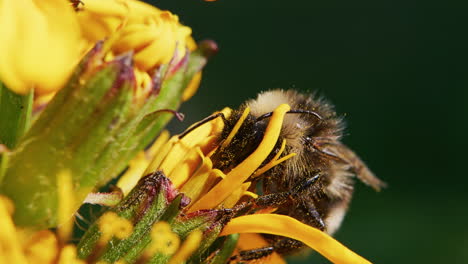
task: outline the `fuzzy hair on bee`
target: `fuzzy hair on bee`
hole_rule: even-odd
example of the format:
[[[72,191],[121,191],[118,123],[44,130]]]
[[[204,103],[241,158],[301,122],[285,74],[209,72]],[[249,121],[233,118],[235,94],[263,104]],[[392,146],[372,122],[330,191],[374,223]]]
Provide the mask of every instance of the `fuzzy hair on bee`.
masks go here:
[[[290,216],[304,223],[322,230],[330,234],[335,233],[340,226],[347,210],[353,193],[355,177],[376,190],[380,190],[386,184],[376,177],[356,154],[341,142],[344,128],[344,120],[335,113],[334,106],[324,99],[313,94],[303,94],[293,90],[273,90],[260,93],[256,99],[246,101],[225,120],[225,126],[220,136],[220,141],[225,140],[247,107],[250,108],[250,112],[229,145],[216,151],[212,157],[214,167],[226,172],[235,167],[250,155],[258,146],[262,140],[272,112],[281,104],[287,104],[293,109],[285,115],[279,138],[273,150],[263,164],[267,164],[280,150],[283,140],[286,144],[282,157],[292,153],[296,155],[266,171],[262,175],[251,180],[257,184],[252,184],[253,188],[261,186],[260,193],[274,197],[276,193],[282,200],[272,198],[271,207],[277,207],[275,213]],[[272,246],[261,249],[243,253],[238,259],[244,261],[261,258],[275,251],[281,254],[288,254],[298,250],[303,246],[300,242],[278,236],[264,235]]]
[[[265,193],[283,192],[291,189],[305,179],[319,172],[321,176],[317,184],[300,196],[296,201],[292,202],[293,207],[282,206],[277,213],[285,214],[324,230],[332,235],[339,227],[347,209],[353,192],[353,175],[378,191],[386,184],[375,176],[354,152],[341,143],[344,127],[343,119],[336,114],[334,106],[325,100],[314,95],[301,94],[293,90],[275,90],[260,94],[257,99],[248,101],[240,108],[250,107],[252,116],[257,118],[263,114],[271,112],[278,106],[285,103],[290,105],[291,109],[299,109],[314,112],[318,115],[302,114],[289,114],[285,116],[280,135],[278,141],[286,140],[286,149],[284,155],[291,153],[298,154],[266,173],[263,184]],[[323,221],[308,219],[311,210],[316,210]]]

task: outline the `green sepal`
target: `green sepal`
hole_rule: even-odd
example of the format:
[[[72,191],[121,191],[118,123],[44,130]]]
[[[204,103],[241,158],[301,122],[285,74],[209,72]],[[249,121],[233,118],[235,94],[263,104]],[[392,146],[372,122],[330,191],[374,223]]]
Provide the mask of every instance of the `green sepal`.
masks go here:
[[[163,83],[159,92],[151,95],[146,99],[146,102],[136,114],[130,120],[125,129],[114,142],[115,146],[111,149],[118,149],[125,150],[120,159],[110,163],[109,160],[112,156],[111,152],[103,153],[102,157],[99,163],[106,164],[112,164],[100,175],[103,175],[103,183],[111,178],[115,177],[126,167],[128,163],[136,154],[147,146],[172,118],[174,114],[158,111],[161,110],[177,110],[180,104],[181,95],[195,74],[199,72],[207,62],[206,51],[198,50],[193,52],[189,55],[187,64],[179,69],[169,78],[164,79]],[[167,67],[163,67],[163,73]],[[159,74],[164,75],[164,73]]]
[[[32,90],[27,94],[23,95],[17,94],[7,88],[4,84],[0,82],[0,143],[6,146],[10,150],[14,149],[18,141],[28,128],[30,123],[34,94]]]
[[[239,238],[239,234],[233,234],[226,236],[217,238],[204,254],[204,258],[203,264],[223,264],[228,263],[229,258],[231,257],[236,247]],[[192,263],[200,263],[199,261]]]
[[[16,208],[14,218],[16,224],[22,226],[32,226],[36,229],[55,226],[57,218],[57,183],[56,176],[61,170],[75,168],[83,165],[81,158],[74,155],[78,145],[74,142],[84,137],[82,129],[87,127],[86,124],[94,120],[92,114],[103,98],[116,83],[127,66],[117,62],[113,62],[104,65],[89,75],[87,80],[82,86],[72,82],[68,83],[69,87],[60,92],[68,95],[67,103],[57,107],[57,113],[51,118],[47,114],[43,116],[48,120],[48,126],[43,126],[42,115],[19,143],[17,148],[11,154],[11,158],[6,171],[0,192],[12,199]],[[78,199],[84,200],[86,194],[90,191],[92,187],[81,192],[83,170],[76,169],[72,171],[73,183],[76,188],[74,193]],[[126,80],[117,84],[124,86],[134,80]],[[62,97],[59,96],[52,101],[58,100]],[[70,87],[74,87],[73,91],[69,92]],[[54,107],[59,104],[51,103]]]
[[[143,248],[147,245],[146,241],[152,226],[155,222],[159,220],[168,207],[168,194],[170,183],[160,172],[156,172],[141,179],[138,184],[120,204],[111,210],[120,216],[131,221],[134,225],[133,233],[128,239],[120,240],[113,238],[108,244],[109,246],[97,257],[102,260],[112,263],[126,255],[135,248],[139,248],[143,244]],[[94,250],[101,235],[98,226],[99,218],[87,231],[80,241],[77,247],[78,257],[84,259],[95,254]]]
[[[190,263],[199,262],[200,259],[202,259],[205,253],[208,249],[218,237],[222,230],[226,222],[222,221],[218,221],[210,226],[208,229],[203,232],[203,238],[198,248],[191,256],[187,262]]]
[[[173,231],[178,234],[181,238],[185,238],[191,231],[196,229],[205,230],[209,228],[217,219],[219,215],[218,211],[214,210],[201,210],[190,214],[181,216],[176,219],[172,226]]]
[[[179,215],[181,211],[183,204],[184,194],[179,194],[168,206],[164,213],[157,221],[164,221],[169,223],[169,224],[173,222],[175,217]],[[135,246],[129,249],[128,253],[122,258],[129,263],[133,263],[139,259],[143,251],[151,242],[151,237],[149,232],[145,234]],[[166,263],[170,259],[169,255],[162,254],[157,252],[154,256],[149,259],[146,263]]]
[[[25,136],[25,140],[29,139],[28,134],[31,138],[32,136],[41,134],[47,129],[49,128],[51,120],[55,118],[57,113],[60,112],[73,92],[80,88],[82,76],[87,72],[86,76],[89,77],[89,72],[93,70],[91,65],[94,65],[96,61],[100,59],[102,52],[102,43],[98,43],[91,51],[87,53],[77,66],[74,71],[68,82],[54,97],[47,105],[47,106],[41,114],[39,118],[34,122],[34,126],[30,128]]]
[[[127,166],[131,159],[148,145],[173,116],[166,110],[175,110],[179,107],[183,92],[195,74],[201,70],[207,59],[206,50],[201,49],[187,54],[185,58],[174,64],[162,65],[160,71],[156,71],[154,83],[157,84],[146,98],[134,98],[135,80],[131,63],[131,53],[110,62],[102,62],[103,54],[101,42],[81,62],[65,87],[53,99],[19,143],[19,147],[9,156],[9,163],[7,167],[5,158],[0,165],[0,173],[5,170],[5,185],[0,187],[0,192],[10,197],[14,202],[17,209],[14,216],[16,224],[34,229],[57,226],[57,184],[56,175],[63,170],[71,171],[73,179],[74,193],[77,206],[83,201],[88,193],[100,187],[119,175]]]

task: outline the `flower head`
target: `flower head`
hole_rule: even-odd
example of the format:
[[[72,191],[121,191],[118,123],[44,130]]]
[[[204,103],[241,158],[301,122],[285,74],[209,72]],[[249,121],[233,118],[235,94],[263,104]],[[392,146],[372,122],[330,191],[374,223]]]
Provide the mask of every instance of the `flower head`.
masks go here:
[[[81,37],[80,28],[76,15],[69,3],[61,0],[43,1],[21,0],[5,0],[0,3],[0,25],[2,34],[0,44],[0,78],[8,87],[18,93],[24,94],[32,89],[41,94],[53,92],[62,87],[67,80],[86,49],[86,45]]]
[[[0,192],[8,196],[18,209],[13,216],[17,224],[38,228],[56,226],[59,222],[57,218],[57,179],[62,171],[68,170],[72,175],[71,191],[75,193],[76,202],[69,207],[76,211],[89,192],[105,184],[124,170],[131,159],[149,144],[172,116],[182,117],[175,110],[194,93],[200,80],[200,72],[206,63],[208,57],[217,46],[211,41],[202,42],[197,47],[191,37],[191,29],[180,24],[177,16],[138,1],[128,0],[85,1],[77,7],[63,1],[51,1],[46,3],[22,0],[17,3],[7,0],[0,7],[0,12],[5,11],[7,7],[18,8],[22,5],[38,17],[44,17],[45,28],[52,23],[49,39],[42,39],[34,53],[46,57],[39,59],[31,58],[35,63],[60,59],[72,67],[73,71],[63,71],[66,67],[51,67],[39,65],[32,68],[29,59],[20,60],[22,53],[19,49],[6,50],[17,46],[14,41],[22,42],[16,34],[0,45],[0,54],[14,54],[19,57],[11,61],[3,60],[0,64],[0,79],[11,90],[27,93],[31,88],[40,97],[36,101],[37,119],[30,129],[23,123],[18,125],[0,124],[0,130],[12,127],[23,127],[23,131],[13,131],[15,137],[11,140],[0,138],[0,142],[11,149],[7,170],[2,170]],[[55,54],[55,50],[47,49],[47,42],[69,37],[64,32],[72,31],[78,41],[74,41],[71,50],[80,51],[73,55],[47,59],[48,54]],[[8,70],[17,68],[33,72],[38,68],[49,73],[42,75],[29,75],[2,73],[2,65]],[[67,19],[77,27],[56,29],[60,21],[51,22],[49,16]],[[29,22],[28,17],[19,15],[1,17],[23,24]],[[30,112],[23,111],[25,116],[7,116],[14,122],[19,122],[23,119],[29,120]],[[12,97],[28,102],[32,93],[22,96],[7,91]],[[36,32],[31,32],[25,25],[23,35],[37,36]],[[19,107],[12,103],[12,107],[17,107],[20,114],[23,109],[31,109],[28,105]],[[68,43],[54,42],[48,47],[61,46]],[[54,85],[43,85],[42,81],[53,80]],[[8,80],[17,80],[25,85],[19,86]],[[49,95],[57,90],[61,90],[54,96]]]
[[[153,171],[159,171],[168,177],[176,189],[190,199],[190,203],[181,211],[186,220],[203,212],[210,211],[217,212],[230,208],[234,210],[244,196],[256,198],[258,195],[249,191],[251,176],[257,176],[293,155],[281,156],[282,148],[271,161],[265,164],[263,162],[273,149],[277,142],[284,116],[289,109],[288,105],[281,105],[273,113],[262,141],[255,151],[242,162],[225,174],[214,166],[213,154],[217,149],[225,147],[234,136],[250,110],[246,109],[234,128],[224,141],[219,142],[219,136],[223,128],[224,122],[218,118],[199,126],[182,138],[175,136],[170,139],[167,133],[163,133],[155,143],[160,151],[156,154],[151,147],[146,154],[139,157],[140,162],[135,162],[135,167],[131,167],[129,171],[133,171],[140,166],[140,172],[146,168],[147,173]],[[217,236],[223,236],[241,233],[254,234],[264,233],[293,238],[316,250],[332,261],[338,263],[370,263],[345,247],[325,233],[288,216],[272,214],[265,211],[260,211],[255,214],[235,217],[227,216],[222,225],[223,229]],[[139,179],[139,175],[129,172],[122,177],[118,183],[120,187],[126,189]],[[274,254],[266,260],[279,264],[282,260],[278,255]],[[259,247],[263,246],[262,238],[257,235],[252,240],[260,240],[255,245]],[[246,249],[241,236],[239,247],[240,251]],[[221,112],[227,117],[231,113],[231,109],[225,109]]]
[[[108,59],[129,52],[133,52],[135,64],[140,73],[145,73],[171,61],[176,64],[186,55],[187,51],[193,51],[196,47],[195,43],[191,36],[191,29],[180,24],[177,16],[167,11],[163,11],[142,2],[131,0],[124,1],[120,0],[86,1],[75,10],[71,4],[61,0],[43,1],[22,0],[18,1],[6,0],[0,4],[2,36],[0,47],[0,79],[13,91],[24,94],[33,89],[37,95],[45,95],[55,92],[63,87],[84,54],[98,42],[105,39],[109,40]]]
[[[247,156],[231,157],[241,160],[221,169],[218,152],[226,149],[232,143],[249,116],[249,107],[245,109],[225,136],[225,120],[233,111],[227,108],[205,122],[197,124],[182,135],[171,137],[164,131],[148,150],[142,151],[155,137],[171,116],[181,116],[175,109],[196,91],[206,59],[217,48],[213,42],[195,44],[191,36],[191,29],[180,24],[177,16],[135,0],[76,1],[48,1],[6,0],[0,3],[1,27],[5,27],[0,49],[0,91],[6,87],[10,89],[8,96],[25,104],[28,111],[19,111],[10,116],[18,117],[7,140],[0,134],[0,192],[9,198],[0,195],[0,262],[11,263],[213,263],[225,263],[246,249],[266,245],[259,233],[293,238],[316,250],[332,261],[343,263],[369,263],[324,233],[289,216],[272,214],[275,209],[250,210],[248,206],[265,196],[256,192],[256,178],[296,154],[284,154],[285,142],[278,142],[285,115],[290,109],[289,105],[282,104],[272,112],[260,141]],[[77,245],[70,243],[74,216],[83,202],[91,202],[111,206],[89,226]],[[93,193],[119,175],[118,189],[108,193]],[[36,98],[37,120],[29,127],[33,94]],[[283,263],[282,257],[273,252],[266,262]],[[244,242],[250,234],[253,244]],[[15,100],[10,106],[18,106]]]

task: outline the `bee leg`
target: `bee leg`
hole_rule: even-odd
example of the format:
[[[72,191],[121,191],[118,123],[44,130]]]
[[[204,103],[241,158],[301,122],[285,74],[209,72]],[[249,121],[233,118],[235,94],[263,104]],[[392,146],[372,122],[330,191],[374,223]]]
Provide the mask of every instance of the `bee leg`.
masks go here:
[[[317,182],[320,177],[320,172],[319,172],[301,182],[289,191],[268,194],[262,195],[257,198],[241,204],[235,207],[233,210],[241,214],[244,214],[249,211],[253,209],[258,209],[270,207],[277,207],[291,200],[295,200],[299,195]]]
[[[237,263],[242,263],[242,261],[248,261],[257,260],[268,256],[275,252],[279,254],[284,254],[289,253],[304,246],[302,242],[289,238],[283,238],[278,240],[270,245],[265,247],[254,249],[240,251],[238,255],[232,256],[230,259],[230,263],[237,260]]]
[[[321,174],[319,172],[308,178],[306,180],[301,182],[295,186],[289,191],[282,192],[269,194],[260,196],[253,201],[255,207],[261,207],[261,208],[273,206],[278,206],[286,202],[290,199],[293,199],[300,195],[309,188],[316,183],[319,179]]]
[[[316,208],[312,202],[308,203],[304,203],[296,208],[296,212],[297,210],[301,215],[306,216],[307,221],[307,225],[308,224],[322,231],[325,231],[326,227],[325,223],[319,212],[316,209]]]

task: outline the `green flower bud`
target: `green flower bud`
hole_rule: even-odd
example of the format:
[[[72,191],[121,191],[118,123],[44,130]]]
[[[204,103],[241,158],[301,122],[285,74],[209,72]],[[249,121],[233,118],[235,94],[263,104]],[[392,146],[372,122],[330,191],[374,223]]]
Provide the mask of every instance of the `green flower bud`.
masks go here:
[[[134,156],[148,145],[171,118],[180,104],[182,95],[192,79],[206,63],[206,49],[186,53],[184,58],[155,69],[151,82],[142,84],[138,82],[132,63],[132,54],[128,53],[107,62],[103,59],[106,53],[105,44],[99,43],[88,54],[77,67],[69,82],[52,100],[33,125],[19,141],[11,153],[5,154],[8,164],[2,166],[4,171],[3,180],[0,184],[0,193],[9,197],[15,204],[16,209],[14,219],[17,224],[35,229],[57,226],[57,213],[58,195],[57,174],[65,169],[72,173],[75,206],[77,210],[88,193],[103,185],[123,171]]]

